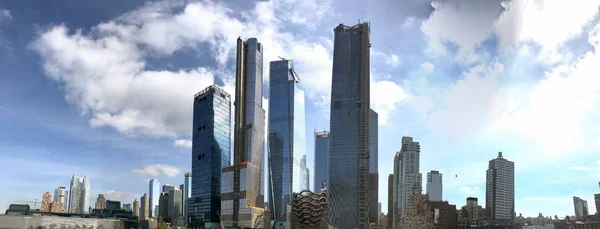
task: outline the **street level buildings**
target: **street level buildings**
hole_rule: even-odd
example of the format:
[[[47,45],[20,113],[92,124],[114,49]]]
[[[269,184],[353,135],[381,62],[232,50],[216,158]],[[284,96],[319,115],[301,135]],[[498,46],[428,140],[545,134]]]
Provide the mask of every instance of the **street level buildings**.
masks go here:
[[[368,178],[369,168],[370,74],[370,23],[360,23],[353,26],[347,26],[340,23],[334,30],[334,41],[330,120],[329,163],[328,182],[327,186],[329,201],[329,224],[338,228],[369,228]]]

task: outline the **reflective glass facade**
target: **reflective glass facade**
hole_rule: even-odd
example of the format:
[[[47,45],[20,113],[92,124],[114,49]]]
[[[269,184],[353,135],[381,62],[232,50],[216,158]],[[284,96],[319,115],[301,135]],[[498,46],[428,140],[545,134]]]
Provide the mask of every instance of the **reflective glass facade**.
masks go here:
[[[372,173],[378,173],[378,115],[375,111],[371,109],[370,111],[369,132],[369,150],[370,154],[369,165],[369,172]]]
[[[308,172],[306,167],[305,154],[306,150],[305,131],[305,107],[304,92],[299,86],[300,80],[295,73],[292,60],[280,60],[270,62],[270,69],[269,130],[269,149],[270,157],[269,164],[272,176],[269,180],[272,191],[269,201],[271,203],[276,220],[281,221],[286,221],[286,216],[285,211],[286,205],[290,204],[293,192],[299,193],[301,191],[308,189]]]
[[[314,150],[315,159],[314,164],[314,191],[318,192],[327,187],[328,173],[328,165],[329,143],[329,132],[325,131],[321,132],[316,132],[314,136],[315,137]]]
[[[369,167],[369,139],[370,89],[369,60],[370,54],[369,23],[362,23],[351,27],[341,24],[334,29],[334,46],[332,79],[330,126],[331,135],[330,137],[328,193],[329,201],[329,223],[333,226],[339,228],[369,228],[368,211],[367,178]]]
[[[153,179],[149,181],[149,205],[148,210],[149,218],[158,218],[158,212],[159,200],[161,192],[161,186],[159,181],[155,179]]]
[[[80,177],[75,173],[74,173],[70,184],[70,188],[68,197],[69,201],[68,206],[68,212],[71,213],[85,214],[89,213],[90,207],[89,201],[90,197],[90,182],[89,177],[85,176],[86,177]]]
[[[194,101],[192,147],[191,195],[188,201],[188,219],[190,225],[203,227],[208,223],[220,222],[217,213],[221,207],[221,169],[230,165],[231,121],[231,100],[230,95],[223,90],[213,85],[200,92],[195,95]],[[186,183],[190,182],[186,178]]]

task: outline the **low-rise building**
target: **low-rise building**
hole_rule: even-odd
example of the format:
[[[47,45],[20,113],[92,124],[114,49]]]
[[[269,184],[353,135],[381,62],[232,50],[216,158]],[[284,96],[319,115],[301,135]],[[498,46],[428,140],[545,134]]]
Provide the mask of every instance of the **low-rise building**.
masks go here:
[[[434,224],[436,229],[453,229],[457,228],[458,222],[458,212],[456,209],[456,205],[452,205],[445,201],[429,201],[428,204],[430,210],[431,220]]]

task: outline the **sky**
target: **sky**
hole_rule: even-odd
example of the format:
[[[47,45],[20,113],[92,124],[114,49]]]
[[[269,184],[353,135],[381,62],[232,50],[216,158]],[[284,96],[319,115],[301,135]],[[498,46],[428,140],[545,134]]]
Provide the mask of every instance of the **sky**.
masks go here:
[[[160,2],[91,0],[83,2],[0,1],[0,157],[0,174],[0,209],[6,209],[11,202],[40,200],[43,193],[68,185],[73,173],[90,176],[92,205],[99,192],[110,198],[128,203],[148,192],[148,181],[154,177],[162,183],[178,185],[184,183],[184,175],[191,167],[191,135],[193,95],[213,83],[234,94],[235,42],[238,37],[256,37],[264,45],[264,61],[278,60],[278,56],[292,59],[306,95],[306,151],[309,169],[314,172],[313,131],[328,130],[334,28],[341,23],[348,25],[366,21],[371,22],[371,106],[379,115],[379,197],[383,212],[387,212],[387,177],[392,171],[394,154],[400,150],[401,136],[411,136],[421,144],[421,174],[438,169],[443,175],[443,199],[460,207],[472,196],[485,203],[485,174],[488,162],[502,151],[505,158],[515,162],[515,210],[524,216],[573,215],[573,195],[587,200],[590,212],[594,212],[593,193],[600,193],[600,105],[600,56],[596,51],[600,46],[600,0],[577,1],[525,0],[501,1],[356,0],[340,1],[327,0],[215,1],[168,1]],[[265,62],[264,107],[268,110],[268,66]]]

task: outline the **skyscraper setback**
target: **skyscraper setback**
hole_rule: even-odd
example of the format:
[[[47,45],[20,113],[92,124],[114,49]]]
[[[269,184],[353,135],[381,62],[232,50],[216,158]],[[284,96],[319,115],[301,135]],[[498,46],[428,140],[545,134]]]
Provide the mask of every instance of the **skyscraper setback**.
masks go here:
[[[284,60],[270,62],[270,75],[269,84],[270,94],[269,105],[269,125],[268,137],[270,176],[269,182],[272,189],[269,202],[272,206],[273,219],[279,222],[287,221],[286,206],[290,203],[293,192],[299,193],[304,190],[308,190],[308,170],[306,167],[305,154],[306,150],[305,131],[305,108],[304,91],[299,87],[300,79],[295,72],[293,60]]]
[[[487,218],[497,224],[509,224],[514,221],[514,175],[514,162],[508,160],[503,157],[502,152],[499,152],[497,158],[489,161],[489,166],[486,175],[486,208]]]
[[[263,59],[263,48],[256,38],[251,38],[245,41],[238,37],[237,44],[235,103],[234,152],[233,165],[222,169],[221,194],[222,198],[221,207],[221,217],[225,227],[240,227],[251,228],[262,227],[262,218],[264,211],[263,177],[265,116],[265,112],[262,107]]]
[[[329,132],[325,131],[320,132],[315,132],[314,135],[314,178],[313,176],[314,184],[314,191],[318,192],[327,187],[328,179],[328,165],[329,143]]]
[[[70,189],[70,193],[68,196],[69,201],[68,206],[68,212],[73,213],[84,214],[89,212],[90,204],[89,206],[90,190],[90,179],[86,176],[82,178],[77,175],[75,172],[71,180]]]
[[[329,223],[333,226],[339,228],[369,228],[367,179],[369,171],[369,159],[370,73],[370,27],[368,23],[361,23],[351,27],[341,24],[334,29],[334,45],[332,79],[330,123],[330,142],[328,183],[329,211]]]

